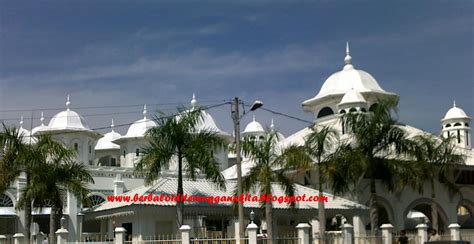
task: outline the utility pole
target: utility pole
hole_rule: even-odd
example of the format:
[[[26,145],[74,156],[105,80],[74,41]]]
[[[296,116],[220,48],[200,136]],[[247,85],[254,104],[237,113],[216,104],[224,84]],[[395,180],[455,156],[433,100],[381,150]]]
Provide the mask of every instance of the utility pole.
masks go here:
[[[237,181],[237,191],[239,199],[242,194],[242,176],[241,165],[240,132],[240,117],[239,108],[240,102],[238,97],[235,97],[232,106],[232,117],[234,124],[235,143],[236,157]],[[241,240],[245,237],[244,234],[244,210],[242,201],[238,201],[238,210],[239,232],[239,236]]]

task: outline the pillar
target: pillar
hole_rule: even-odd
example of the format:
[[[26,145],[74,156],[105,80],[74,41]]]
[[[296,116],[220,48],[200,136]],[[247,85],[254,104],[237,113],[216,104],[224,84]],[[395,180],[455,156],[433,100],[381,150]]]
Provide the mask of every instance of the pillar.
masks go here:
[[[0,235],[0,244],[7,244],[7,237],[4,235]]]
[[[76,241],[77,239],[78,225],[78,220],[77,216],[78,212],[77,205],[78,205],[77,198],[72,193],[68,191],[67,194],[67,201],[68,223],[67,227],[69,232],[68,239],[68,240],[72,241]]]
[[[14,244],[23,244],[25,240],[24,241],[25,237],[23,233],[17,233],[13,235],[14,240]]]
[[[188,225],[183,225],[180,227],[181,235],[181,244],[190,244],[190,235],[191,227]]]
[[[418,235],[417,235],[421,243],[427,242],[428,240],[428,232],[427,234],[428,225],[424,224],[418,224],[416,227],[418,231]]]
[[[296,227],[298,234],[299,243],[302,244],[309,244],[310,242],[310,235],[311,226],[307,223],[299,223]]]
[[[257,236],[258,226],[254,223],[253,222],[249,224],[246,229],[248,233],[248,240],[249,240],[248,244],[257,244]]]
[[[448,228],[450,231],[451,240],[454,241],[459,241],[460,239],[460,225],[456,223],[455,223],[448,225]]]
[[[122,181],[122,176],[121,174],[117,174],[115,179],[114,182],[114,196],[120,195],[123,194],[125,186],[123,179]]]
[[[25,172],[21,172],[19,177],[18,177],[16,186],[17,190],[16,198],[17,200],[20,199],[22,192],[23,189],[26,185],[26,177],[27,177]],[[28,233],[24,233],[25,232],[25,221],[26,223],[25,216],[25,211],[23,210],[19,210],[17,211],[18,221],[19,219],[17,229],[18,227],[17,231],[25,234],[30,234]]]
[[[353,234],[353,226],[350,224],[347,223],[342,226],[343,240],[343,244],[352,244]]]
[[[68,235],[69,233],[67,229],[61,228],[62,229],[58,229],[55,233],[56,233],[57,244],[65,244],[67,243]],[[52,242],[51,244],[53,244]]]
[[[382,243],[385,244],[392,244],[392,235],[393,225],[389,224],[384,224],[380,227],[382,231]]]
[[[125,240],[126,229],[122,227],[116,227],[114,231],[115,231],[115,243],[113,244],[122,244],[126,241]]]

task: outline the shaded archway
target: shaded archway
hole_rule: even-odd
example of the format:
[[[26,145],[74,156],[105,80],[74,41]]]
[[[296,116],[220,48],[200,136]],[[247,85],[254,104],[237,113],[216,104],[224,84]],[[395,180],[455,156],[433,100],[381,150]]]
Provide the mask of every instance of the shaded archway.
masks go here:
[[[474,216],[474,203],[471,201],[467,199],[462,199],[459,203],[457,209],[457,222],[461,227],[463,229],[474,229],[474,220],[473,222]]]
[[[408,205],[403,214],[404,218],[404,223],[405,229],[415,229],[417,224],[425,223],[432,228],[432,221],[431,208],[432,200],[429,198],[421,198],[414,201]],[[446,213],[440,204],[436,202],[438,213],[438,230],[442,231],[446,229],[448,221],[448,218]]]
[[[377,196],[377,205],[378,221],[377,225],[379,228],[382,224],[386,224],[389,223],[394,224],[394,212],[392,207],[389,201],[388,201],[384,198],[380,196]],[[371,230],[370,222],[370,220],[366,227],[366,230]],[[369,206],[369,201],[367,201],[365,206]]]
[[[334,114],[334,111],[329,107],[325,107],[321,109],[318,113],[317,118],[319,118],[327,116]]]

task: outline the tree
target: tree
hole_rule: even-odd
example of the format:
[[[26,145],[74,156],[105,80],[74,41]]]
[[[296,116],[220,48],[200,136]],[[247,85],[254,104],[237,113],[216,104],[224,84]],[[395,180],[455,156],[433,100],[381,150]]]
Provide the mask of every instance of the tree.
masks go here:
[[[419,175],[420,177],[412,184],[420,184],[419,191],[423,193],[423,184],[427,181],[429,182],[431,190],[431,220],[433,229],[438,230],[438,208],[436,204],[436,182],[440,182],[455,193],[458,189],[453,178],[453,169],[457,166],[464,163],[464,157],[456,151],[456,148],[451,137],[445,138],[438,138],[429,134],[424,135],[419,135],[414,138],[414,146],[412,149],[412,155],[416,160],[416,164],[418,168]]]
[[[202,109],[194,109],[185,111],[181,110],[178,115],[168,115],[160,113],[154,119],[158,126],[148,129],[146,136],[150,143],[143,149],[143,154],[136,167],[136,172],[145,174],[145,183],[150,184],[155,180],[159,178],[161,172],[169,167],[170,163],[177,161],[178,167],[178,185],[177,194],[183,196],[183,173],[188,177],[194,180],[198,174],[203,174],[206,178],[211,180],[223,188],[225,187],[224,179],[219,170],[218,163],[213,155],[213,150],[224,147],[225,141],[223,138],[207,128],[200,128],[202,121]],[[181,201],[177,201],[177,224],[179,228],[183,224],[184,208],[184,203]]]
[[[315,126],[312,133],[307,136],[305,143],[305,148],[307,151],[308,155],[311,159],[313,165],[310,165],[310,169],[316,169],[318,177],[318,184],[319,198],[323,197],[323,182],[325,182],[325,170],[323,169],[323,165],[332,159],[333,155],[330,151],[335,150],[336,144],[338,139],[337,132],[328,127],[325,126],[319,129]],[[324,201],[318,201],[319,230],[321,240],[325,240],[324,239],[326,227],[326,221],[325,208]]]
[[[31,185],[30,177],[29,177],[32,171],[31,169],[36,162],[34,156],[31,152],[31,145],[27,143],[27,135],[20,133],[18,129],[14,127],[9,127],[2,123],[3,130],[0,134],[0,192],[4,192],[20,175],[23,171],[26,175],[26,186]],[[31,210],[31,204],[25,204],[25,233],[26,241],[29,242],[30,238]],[[25,199],[25,201],[31,203],[31,199]]]
[[[393,116],[396,112],[395,103],[387,102],[380,102],[370,113],[347,113],[342,118],[343,125],[346,126],[351,142],[341,148],[338,152],[339,156],[338,165],[334,165],[328,170],[334,174],[330,177],[333,179],[333,188],[340,190],[347,190],[348,184],[359,182],[364,178],[369,179],[370,195],[369,201],[371,229],[372,233],[376,234],[378,222],[377,197],[376,180],[378,180],[392,192],[395,188],[399,179],[408,178],[412,171],[408,170],[412,164],[398,159],[407,155],[411,143],[407,138],[407,134],[398,124],[397,120]],[[339,172],[335,172],[335,169],[341,169],[341,167],[349,167],[344,169],[345,173]]]
[[[248,193],[253,190],[257,189],[260,194],[273,195],[272,183],[279,183],[287,196],[294,196],[295,192],[295,184],[291,178],[287,176],[288,170],[294,170],[299,168],[301,164],[309,164],[309,159],[303,146],[297,146],[293,145],[286,148],[281,148],[277,147],[277,134],[272,131],[267,133],[265,137],[258,140],[250,138],[245,138],[242,144],[242,152],[244,156],[253,160],[255,164],[250,170],[242,179],[242,186],[243,192]],[[265,215],[267,226],[267,233],[270,244],[273,242],[273,226],[272,203],[270,199],[266,199],[262,204],[265,209]],[[294,207],[294,202],[292,202],[290,206]]]

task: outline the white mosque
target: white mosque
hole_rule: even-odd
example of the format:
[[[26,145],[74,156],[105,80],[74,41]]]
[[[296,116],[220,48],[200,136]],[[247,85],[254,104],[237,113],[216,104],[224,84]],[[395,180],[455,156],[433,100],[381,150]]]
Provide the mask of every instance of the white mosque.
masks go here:
[[[84,163],[94,177],[94,184],[89,185],[91,205],[85,206],[71,194],[67,194],[64,208],[70,240],[82,239],[92,233],[111,237],[113,228],[119,226],[125,227],[130,238],[140,240],[150,236],[176,232],[174,206],[168,202],[143,203],[107,202],[107,196],[125,194],[175,194],[177,186],[175,175],[176,169],[173,164],[162,174],[162,178],[152,185],[145,187],[143,178],[133,174],[134,167],[141,154],[141,150],[147,143],[145,131],[157,125],[148,115],[146,105],[143,109],[143,117],[132,123],[124,136],[115,131],[112,119],[109,132],[103,135],[91,129],[82,116],[71,109],[71,103],[68,95],[65,110],[54,115],[46,126],[42,113],[39,125],[30,132],[23,128],[21,119],[19,130],[25,135],[48,134],[66,146],[77,150],[77,161]],[[355,68],[347,45],[343,69],[329,76],[315,97],[305,100],[302,105],[304,111],[314,114],[315,126],[327,125],[338,131],[342,137],[349,136],[340,123],[341,114],[352,112],[367,112],[380,101],[390,99],[400,99],[397,94],[385,91],[370,73]],[[440,136],[455,136],[458,149],[468,159],[459,173],[457,181],[459,192],[453,193],[437,184],[437,200],[440,230],[446,229],[449,224],[458,223],[464,228],[474,229],[472,218],[474,211],[474,153],[471,143],[470,124],[471,118],[454,103],[441,120],[442,129]],[[380,223],[393,223],[396,230],[411,228],[420,216],[425,222],[430,220],[430,200],[429,189],[422,194],[406,189],[394,194],[379,189],[378,196]],[[213,231],[234,235],[238,230],[238,222],[230,204],[221,203],[216,205],[195,204],[186,208],[186,223],[191,225],[195,234]],[[345,196],[332,196],[328,188],[325,193],[333,198],[326,204],[328,218],[342,217],[353,225],[356,236],[365,233],[369,222],[367,208],[369,196],[367,182],[362,181],[354,192]],[[235,156],[225,147],[213,150],[226,180],[227,190],[218,189],[208,181],[201,179],[195,181],[184,180],[185,193],[208,195],[231,195],[236,182]],[[0,234],[11,235],[24,230],[24,212],[15,210],[16,203],[26,179],[22,175],[0,198]],[[277,233],[292,229],[298,222],[308,222],[312,225],[314,234],[318,229],[317,203],[303,203],[298,205],[296,212],[290,211],[285,204],[274,204]],[[304,128],[286,137],[279,133],[279,146],[285,146],[303,143],[311,128]],[[234,138],[228,133],[220,130],[212,116],[204,109],[201,128],[211,129],[231,143]],[[241,135],[259,139],[265,135],[266,131],[254,116]],[[49,210],[47,206],[33,213],[33,222],[39,223],[42,231],[48,232]],[[317,191],[308,186],[304,176],[300,176],[296,193],[318,195]],[[265,229],[258,203],[244,203],[246,215],[253,209],[257,215],[257,223]],[[412,136],[428,133],[408,125],[400,125]],[[242,173],[246,174],[254,164],[252,160],[243,158]],[[193,94],[190,110],[199,105]],[[274,191],[283,193],[275,183]],[[269,130],[275,130],[273,119]],[[306,175],[317,179],[315,173]],[[34,143],[25,136],[26,143]]]

